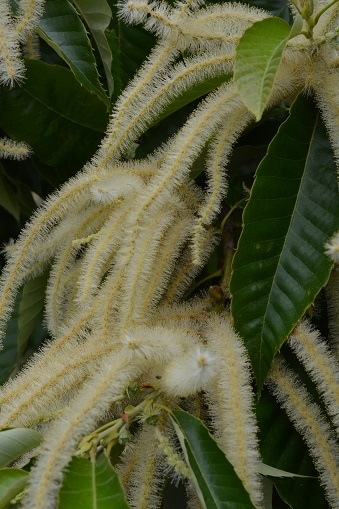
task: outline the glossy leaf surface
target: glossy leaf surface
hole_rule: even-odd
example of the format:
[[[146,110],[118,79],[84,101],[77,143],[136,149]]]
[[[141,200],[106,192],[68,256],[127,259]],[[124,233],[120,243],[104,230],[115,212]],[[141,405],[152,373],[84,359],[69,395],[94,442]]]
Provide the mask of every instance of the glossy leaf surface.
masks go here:
[[[210,509],[234,509],[238,507],[244,509],[253,509],[254,507],[246,490],[235,472],[233,467],[201,421],[195,417],[181,410],[173,412],[175,428],[186,458],[186,460],[191,470],[194,484],[203,507]]]
[[[105,107],[95,96],[88,93],[76,80],[68,69],[54,65],[50,65],[40,61],[26,60],[26,74],[27,78],[23,84],[12,89],[3,88],[1,92],[0,111],[0,127],[10,136],[20,141],[24,140],[29,143],[34,152],[34,156],[42,163],[55,167],[60,167],[66,178],[74,174],[92,155],[96,150],[106,128],[108,117]],[[51,175],[51,182],[55,181]]]
[[[310,99],[300,96],[293,105],[290,116],[281,127],[269,147],[268,153],[258,168],[256,178],[243,217],[244,226],[233,262],[233,270],[230,288],[232,296],[231,310],[236,330],[244,340],[251,360],[258,387],[260,391],[274,356],[328,279],[332,265],[331,261],[324,253],[324,244],[338,228],[339,202],[335,168],[332,151],[318,113]]]
[[[22,455],[38,446],[42,439],[42,435],[34,430],[26,428],[13,428],[0,431],[0,468],[4,467],[18,458]]]
[[[42,17],[39,22],[38,33],[56,52],[69,66],[76,78],[83,87],[90,92],[95,94],[108,106],[109,100],[105,93],[99,80],[99,76],[96,63],[86,31],[84,26],[80,20],[76,11],[72,4],[64,0],[47,0],[44,5],[44,12]]]
[[[251,112],[253,112],[257,120],[260,120],[263,112],[269,100],[274,84],[277,71],[281,60],[282,54],[290,33],[290,27],[285,21],[280,18],[267,18],[254,24],[246,30],[240,40],[236,50],[236,58],[234,72],[234,81],[237,86],[242,100]]]
[[[94,464],[87,459],[74,457],[67,469],[59,495],[58,509],[73,509],[76,507],[83,509],[129,509],[129,505],[126,501],[125,496],[118,477],[105,455],[101,455]]]
[[[15,468],[10,468],[6,469],[0,469],[0,509],[5,509],[11,501],[13,499],[24,489],[27,483],[28,479],[29,473],[23,470]]]

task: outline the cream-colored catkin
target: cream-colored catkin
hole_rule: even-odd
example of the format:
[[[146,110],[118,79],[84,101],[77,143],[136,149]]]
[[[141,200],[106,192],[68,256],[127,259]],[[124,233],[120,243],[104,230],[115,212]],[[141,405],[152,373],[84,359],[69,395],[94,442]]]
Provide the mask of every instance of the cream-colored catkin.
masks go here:
[[[133,141],[144,132],[154,119],[160,115],[167,105],[186,90],[195,85],[202,82],[210,77],[227,75],[232,69],[235,55],[235,43],[230,45],[227,51],[216,48],[186,59],[184,63],[179,63],[173,66],[173,61],[176,55],[177,48],[173,54],[173,41],[159,44],[150,56],[149,62],[144,65],[131,83],[120,96],[112,115],[112,120],[109,125],[107,136],[103,141],[98,153],[92,161],[92,171],[96,171],[112,159],[116,159],[123,154]]]
[[[320,481],[324,488],[326,497],[328,501],[333,509],[338,509],[339,493],[339,448],[330,428],[319,407],[311,398],[307,390],[302,384],[293,371],[287,367],[286,363],[281,359],[276,359],[271,368],[268,380],[268,386],[284,409],[297,430],[301,434],[309,449],[310,454],[320,475]]]
[[[288,343],[304,366],[305,370],[307,371],[314,382],[326,405],[327,411],[332,418],[338,435],[339,435],[339,363],[333,355],[324,340],[321,339],[319,332],[312,327],[310,323],[303,321],[294,329],[293,333],[290,337]]]
[[[256,419],[252,409],[253,405],[253,392],[251,386],[251,380],[250,367],[247,352],[241,340],[234,332],[229,317],[225,314],[210,317],[207,321],[205,331],[205,336],[217,359],[216,376],[215,381],[207,392],[216,436],[219,444],[234,467],[237,474],[243,483],[245,488],[248,492],[255,507],[262,507],[263,499],[260,475],[258,472],[261,459],[258,446]]]
[[[32,32],[34,33],[29,34],[24,45],[23,46],[23,54],[25,58],[28,58],[32,60],[40,60],[41,58],[40,43],[39,37],[36,33]]]
[[[117,467],[117,471],[121,478],[127,494],[127,498],[129,503],[133,509],[157,509],[161,506],[162,498],[162,490],[165,479],[162,475],[161,460],[155,435],[154,427],[146,424],[138,435],[138,445],[132,443],[129,450],[123,455],[122,464]]]
[[[203,239],[202,232],[205,226],[209,225],[220,210],[222,200],[225,196],[227,188],[226,168],[233,145],[253,116],[244,108],[239,108],[231,119],[230,118],[220,133],[216,135],[211,143],[210,149],[207,158],[208,187],[205,200],[199,212],[199,216],[194,229],[193,246],[193,260],[195,264],[199,264],[203,247]]]
[[[68,348],[70,353],[76,349],[79,342],[86,340],[89,324],[92,317],[96,310],[95,303],[90,310],[74,318],[72,323],[69,327],[64,329],[57,338],[49,341],[36,353],[28,360],[20,372],[14,379],[10,379],[5,385],[0,388],[0,409],[5,412],[0,414],[0,426],[4,426],[4,419],[11,418],[11,413],[16,411],[16,406],[15,402],[17,401],[30,390],[35,390],[35,386],[39,385],[40,381],[44,376],[44,372],[49,372],[50,368],[54,363],[54,359],[65,354]],[[7,406],[9,413],[4,411]]]
[[[65,402],[73,389],[81,386],[87,378],[100,369],[101,361],[117,347],[112,343],[97,342],[98,338],[92,335],[83,343],[71,348],[67,344],[61,349],[55,353],[49,363],[45,362],[37,377],[30,380],[25,390],[1,405],[1,418],[0,423],[1,427],[35,427],[45,420],[46,416],[56,414],[65,407]]]
[[[22,160],[30,156],[32,152],[31,148],[24,142],[17,142],[8,138],[0,138],[0,158],[8,158],[16,160]]]
[[[24,42],[34,29],[43,13],[44,8],[45,0],[20,0],[19,5],[19,10],[18,15],[16,19],[15,26],[15,33],[16,37],[21,41],[19,42]]]
[[[0,280],[0,339],[2,338],[5,331],[6,324],[13,306],[16,293],[24,281],[31,268],[36,265],[36,254],[44,250],[44,246],[49,239],[48,237],[55,225],[59,223],[73,210],[82,204],[89,186],[97,179],[84,174],[80,174],[63,185],[61,189],[49,197],[38,210],[34,212],[32,217],[20,234],[19,238],[10,251],[7,263],[4,268]]]
[[[142,370],[142,364],[132,364],[126,360],[125,354],[114,352],[113,354],[107,355],[101,364],[100,368],[84,385],[78,396],[70,404],[66,413],[65,411],[60,419],[56,421],[44,438],[38,461],[31,472],[29,483],[23,504],[26,509],[55,509],[57,491],[61,481],[64,467],[68,464],[80,438],[92,431],[99,420],[109,408],[114,397],[121,395],[130,382],[135,380]]]
[[[67,307],[69,303],[68,297],[72,290],[69,284],[66,283],[79,266],[80,262],[77,258],[82,245],[78,246],[75,240],[98,232],[105,222],[110,213],[111,205],[103,203],[98,206],[92,205],[88,207],[81,208],[77,212],[77,220],[73,220],[73,215],[63,222],[65,235],[63,241],[56,251],[50,272],[46,295],[45,315],[48,328],[51,334],[57,335],[60,328],[64,322],[63,318]],[[77,286],[78,280],[73,282]]]
[[[136,317],[145,317],[150,311],[154,311],[155,307],[158,303],[167,287],[169,281],[171,277],[175,263],[191,231],[191,223],[192,217],[188,214],[182,216],[178,215],[177,219],[174,224],[165,235],[159,245],[158,251],[155,256],[153,269],[149,273],[148,281],[142,298],[142,292],[140,292],[140,299],[136,306],[134,313]]]
[[[0,19],[0,85],[8,85],[12,87],[16,81],[20,81],[23,79],[25,71],[20,51],[19,42],[16,37],[10,6],[8,0],[0,0],[0,10],[1,14]]]

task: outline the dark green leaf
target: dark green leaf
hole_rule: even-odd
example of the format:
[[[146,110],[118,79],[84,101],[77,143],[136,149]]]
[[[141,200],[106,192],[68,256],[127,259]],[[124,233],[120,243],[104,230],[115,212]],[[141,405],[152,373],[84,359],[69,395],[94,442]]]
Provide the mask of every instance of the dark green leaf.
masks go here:
[[[175,428],[189,466],[191,470],[194,484],[203,506],[209,509],[215,509],[219,508],[226,509],[244,508],[253,509],[254,507],[249,496],[235,472],[233,467],[201,421],[195,417],[181,410],[173,412],[174,421]]]
[[[111,49],[106,37],[105,32],[111,22],[112,12],[106,0],[74,0],[74,4],[86,23],[91,33],[99,51],[105,72],[110,98],[113,92],[113,80],[111,71],[112,61],[112,54]]]
[[[3,344],[0,353],[0,385],[7,381],[12,372],[16,365],[18,360],[18,326],[19,306],[21,298],[21,290],[17,296],[14,308],[12,312],[9,320],[7,326],[6,334],[3,340]]]
[[[27,452],[37,447],[41,443],[42,435],[34,430],[26,428],[13,428],[0,431],[0,468],[4,467],[18,458]]]
[[[335,165],[330,145],[318,113],[310,99],[300,96],[292,107],[291,114],[270,145],[267,155],[259,166],[249,201],[245,209],[243,219],[244,226],[233,262],[233,272],[230,287],[232,298],[231,309],[236,330],[243,338],[247,347],[258,386],[260,391],[274,356],[328,279],[333,264],[324,253],[324,244],[338,228],[339,204]]]
[[[257,416],[260,433],[259,434],[261,455],[264,462],[277,468],[294,472],[310,478],[304,478],[282,479],[272,478],[280,497],[294,509],[328,509],[328,505],[325,499],[323,491],[319,483],[318,475],[314,467],[306,446],[301,436],[293,427],[286,414],[265,389],[257,405]]]
[[[0,206],[4,208],[18,221],[20,216],[20,204],[17,196],[11,186],[1,165],[0,166]]]
[[[45,273],[38,277],[30,280],[23,287],[21,302],[20,300],[19,315],[19,320],[18,324],[19,328],[18,342],[19,356],[21,356],[25,349],[29,338],[35,329],[38,323],[41,323],[43,319],[43,311],[46,285],[47,283],[48,273]]]
[[[12,89],[3,88],[1,92],[0,111],[0,125],[7,134],[20,141],[25,140],[32,148],[36,157],[41,163],[55,167],[61,167],[65,178],[74,174],[91,156],[96,150],[105,130],[108,119],[108,115],[102,102],[98,100],[96,96],[89,94],[76,80],[69,70],[60,66],[50,65],[40,61],[26,60],[27,78],[21,86],[17,86]],[[54,182],[52,174],[50,181]]]
[[[69,66],[76,78],[83,87],[90,92],[95,94],[109,107],[109,99],[105,93],[100,82],[95,60],[89,40],[84,26],[80,20],[75,9],[68,1],[62,0],[47,0],[44,5],[44,12],[37,29],[39,36],[44,39]]]
[[[253,112],[257,120],[260,120],[263,112],[269,101],[282,56],[283,50],[288,40],[290,32],[289,24],[280,18],[268,18],[255,23],[245,31],[239,42],[236,51],[236,56],[234,72],[234,81],[239,91],[241,98],[250,111]]]
[[[76,507],[83,509],[129,509],[125,496],[118,477],[105,455],[101,455],[98,459],[95,464],[86,459],[77,457],[73,458],[67,470],[59,495],[58,509],[73,509]]]
[[[27,483],[29,474],[25,471],[20,469],[14,468],[9,468],[0,470],[0,509],[5,509],[13,498],[15,498],[25,487]]]

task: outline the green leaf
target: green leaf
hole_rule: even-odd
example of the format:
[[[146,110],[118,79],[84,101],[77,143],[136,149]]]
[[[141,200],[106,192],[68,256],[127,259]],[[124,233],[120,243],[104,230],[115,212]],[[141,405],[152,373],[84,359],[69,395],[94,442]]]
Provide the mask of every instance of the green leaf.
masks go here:
[[[305,477],[286,478],[282,479],[272,477],[273,482],[281,498],[293,509],[329,509],[323,491],[320,485],[318,476],[301,435],[293,427],[286,414],[270,394],[265,389],[257,405],[257,415],[259,430],[259,439],[261,456],[264,462],[276,468],[295,472]]]
[[[18,326],[19,328],[18,343],[19,356],[21,356],[25,349],[29,338],[35,329],[38,323],[42,322],[43,316],[43,311],[46,285],[48,277],[48,273],[45,273],[38,277],[30,280],[24,285],[19,310],[19,319]]]
[[[126,501],[125,496],[118,477],[105,455],[101,455],[97,460],[95,464],[88,460],[83,458],[74,457],[67,469],[59,495],[58,509],[73,509],[76,507],[83,509],[129,509],[129,505]]]
[[[111,22],[112,12],[106,0],[74,0],[74,4],[86,23],[91,33],[99,51],[105,72],[110,98],[113,93],[113,80],[111,71],[112,61],[112,54],[111,49],[106,37],[105,32]]]
[[[290,478],[297,477],[308,478],[311,476],[305,476],[298,474],[279,469],[263,463],[261,463],[259,467],[259,473],[265,476],[277,477],[282,478],[286,477]]]
[[[0,470],[0,509],[5,509],[11,501],[13,499],[21,492],[22,492],[26,485],[28,480],[29,473],[23,470],[15,468],[9,468]]]
[[[6,334],[4,338],[2,348],[0,352],[0,385],[7,381],[12,372],[16,365],[18,360],[18,326],[19,306],[22,293],[21,289],[16,298],[15,304],[9,320],[8,319]]]
[[[74,7],[67,0],[47,0],[44,5],[44,12],[42,17],[39,22],[37,30],[40,37],[68,64],[74,75],[79,82],[85,89],[94,94],[109,107],[109,99],[105,93],[100,82],[96,63],[90,43],[85,28],[80,19]]]
[[[241,38],[236,50],[236,56],[234,72],[234,81],[239,91],[241,98],[250,111],[253,112],[257,120],[260,120],[263,112],[270,98],[281,59],[284,48],[288,40],[290,32],[290,25],[280,18],[268,18],[257,22],[247,29]]]
[[[17,196],[13,190],[9,182],[5,172],[0,164],[0,206],[4,208],[18,221],[20,216],[20,204]]]
[[[66,68],[54,65],[49,65],[40,61],[26,60],[26,78],[22,85],[11,89],[2,87],[1,91],[0,112],[0,126],[6,133],[19,141],[24,140],[31,146],[37,159],[46,165],[59,168],[64,180],[75,173],[95,152],[105,131],[108,118],[108,114],[104,105],[97,97],[88,93],[76,80],[71,72]],[[56,179],[52,173],[49,180],[56,185],[60,183],[60,179]]]
[[[274,356],[328,279],[333,262],[324,254],[324,244],[338,228],[339,204],[335,165],[331,148],[319,115],[310,99],[300,95],[292,107],[290,116],[281,127],[270,145],[266,156],[258,167],[256,178],[243,217],[243,229],[233,261],[233,270],[230,287],[232,297],[231,310],[236,330],[244,339],[252,364],[258,387],[260,391]]]
[[[244,508],[253,509],[254,507],[247,492],[235,472],[233,467],[201,421],[195,417],[181,410],[173,411],[175,429],[182,447],[188,464],[191,470],[194,484],[203,507],[207,509],[224,509]]]
[[[18,458],[27,452],[39,446],[42,439],[42,435],[34,430],[26,428],[13,428],[0,431],[0,468],[4,467]]]

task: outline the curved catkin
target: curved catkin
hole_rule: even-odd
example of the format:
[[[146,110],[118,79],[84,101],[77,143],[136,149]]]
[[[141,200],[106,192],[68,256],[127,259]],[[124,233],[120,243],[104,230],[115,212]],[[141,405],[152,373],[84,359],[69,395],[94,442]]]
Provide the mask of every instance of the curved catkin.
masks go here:
[[[233,116],[227,120],[220,133],[216,135],[211,143],[210,149],[207,158],[208,187],[205,200],[199,212],[199,216],[194,229],[193,246],[193,260],[195,264],[199,264],[203,247],[203,239],[202,232],[205,226],[210,224],[216,215],[220,210],[221,202],[225,195],[227,187],[227,179],[225,173],[225,168],[228,162],[229,156],[233,145],[243,130],[253,117],[245,108],[236,110]]]
[[[79,217],[77,221],[73,221],[73,214],[64,224],[65,237],[62,244],[58,246],[50,273],[46,295],[45,315],[49,331],[55,335],[63,322],[63,318],[68,302],[64,302],[65,293],[70,294],[70,285],[65,283],[81,263],[78,259],[79,253],[87,244],[77,244],[76,240],[95,234],[99,231],[110,212],[111,205],[105,203],[95,207],[93,206],[85,207],[77,211]]]
[[[307,390],[297,378],[292,370],[287,367],[285,362],[281,359],[277,359],[272,366],[268,381],[268,386],[284,409],[293,423],[295,427],[301,434],[308,447],[317,469],[320,475],[320,481],[324,488],[326,497],[332,508],[337,509],[339,498],[339,449],[338,445],[332,436],[332,433],[326,420],[322,415],[319,407],[312,400]]]
[[[186,59],[185,63],[179,63],[173,66],[173,61],[177,55],[173,53],[173,41],[159,44],[151,55],[149,61],[140,71],[121,95],[112,114],[112,119],[108,128],[108,133],[92,163],[92,170],[96,171],[112,159],[116,159],[123,154],[131,143],[144,132],[154,119],[160,115],[167,105],[189,88],[214,76],[226,76],[231,71],[235,56],[235,43],[230,43],[227,49],[214,48],[201,54]],[[149,65],[151,72],[148,71]]]
[[[117,467],[117,470],[127,493],[127,498],[129,503],[133,509],[157,509],[161,506],[162,498],[162,491],[165,480],[161,466],[161,456],[158,447],[153,426],[145,425],[138,436],[138,445],[131,444],[131,449],[123,458],[122,464]]]
[[[49,363],[45,363],[36,379],[31,380],[24,391],[2,404],[1,411],[1,427],[36,427],[50,416],[57,415],[64,408],[58,404],[60,400],[67,397],[74,387],[78,387],[94,372],[100,369],[101,362],[104,357],[112,352],[114,345],[110,343],[98,343],[96,336],[91,336],[82,344],[78,344],[76,348],[71,348],[67,345],[55,352]]]
[[[248,492],[255,507],[262,507],[262,490],[259,472],[260,457],[258,445],[256,420],[252,409],[253,403],[250,369],[247,352],[241,340],[233,331],[229,316],[211,316],[207,321],[205,329],[205,336],[217,360],[215,381],[206,392],[210,403],[210,411],[212,415],[216,436],[220,445]]]
[[[308,323],[304,321],[295,328],[288,342],[289,345],[303,364],[305,369],[315,383],[326,405],[328,413],[332,418],[339,436],[339,364],[324,341],[320,339],[320,334]]]
[[[134,314],[138,317],[145,317],[150,311],[154,311],[156,305],[162,297],[163,293],[166,289],[176,261],[184,244],[191,232],[191,223],[192,217],[188,214],[182,217],[178,216],[174,224],[169,230],[167,234],[162,240],[159,245],[158,251],[155,256],[153,269],[149,273],[147,288],[142,292],[140,292],[140,297],[136,304]]]
[[[78,342],[85,340],[88,333],[88,325],[96,310],[96,306],[94,304],[91,309],[81,315],[76,317],[73,322],[66,330],[60,331],[58,338],[50,341],[42,347],[40,351],[34,354],[15,378],[8,381],[4,386],[0,388],[0,404],[1,410],[7,406],[9,407],[9,413],[4,415],[0,412],[0,426],[3,426],[3,418],[6,419],[15,409],[14,402],[19,400],[31,387],[34,391],[34,386],[39,383],[41,373],[52,365],[55,357],[65,354],[67,348],[71,352],[76,349]]]
[[[28,35],[32,33],[38,22],[43,13],[44,8],[45,0],[20,0],[19,5],[19,10],[18,15],[16,19],[15,26],[15,34],[18,39],[23,42],[27,39]]]
[[[100,418],[110,406],[112,400],[121,394],[131,381],[135,380],[140,373],[141,365],[133,365],[127,361],[125,356],[114,351],[112,354],[106,356],[99,371],[89,380],[85,383],[79,394],[71,403],[69,408],[51,428],[45,437],[37,463],[32,469],[24,503],[25,509],[54,509],[57,491],[62,478],[62,472],[70,460],[79,439],[86,434],[91,432]]]
[[[23,283],[27,273],[35,266],[36,262],[35,252],[43,251],[44,244],[48,241],[48,235],[52,231],[54,226],[59,223],[71,210],[78,207],[83,201],[87,189],[93,182],[96,178],[91,177],[85,174],[81,174],[77,177],[69,180],[61,189],[51,196],[35,213],[22,232],[19,238],[9,253],[8,261],[3,270],[0,280],[0,338],[3,336],[5,327],[14,303],[15,296],[18,289]]]
[[[21,56],[19,43],[16,37],[15,30],[11,16],[11,12],[8,0],[1,0],[0,5],[1,12],[0,21],[0,85],[8,85],[12,87],[15,81],[20,81],[23,79],[25,71]]]

